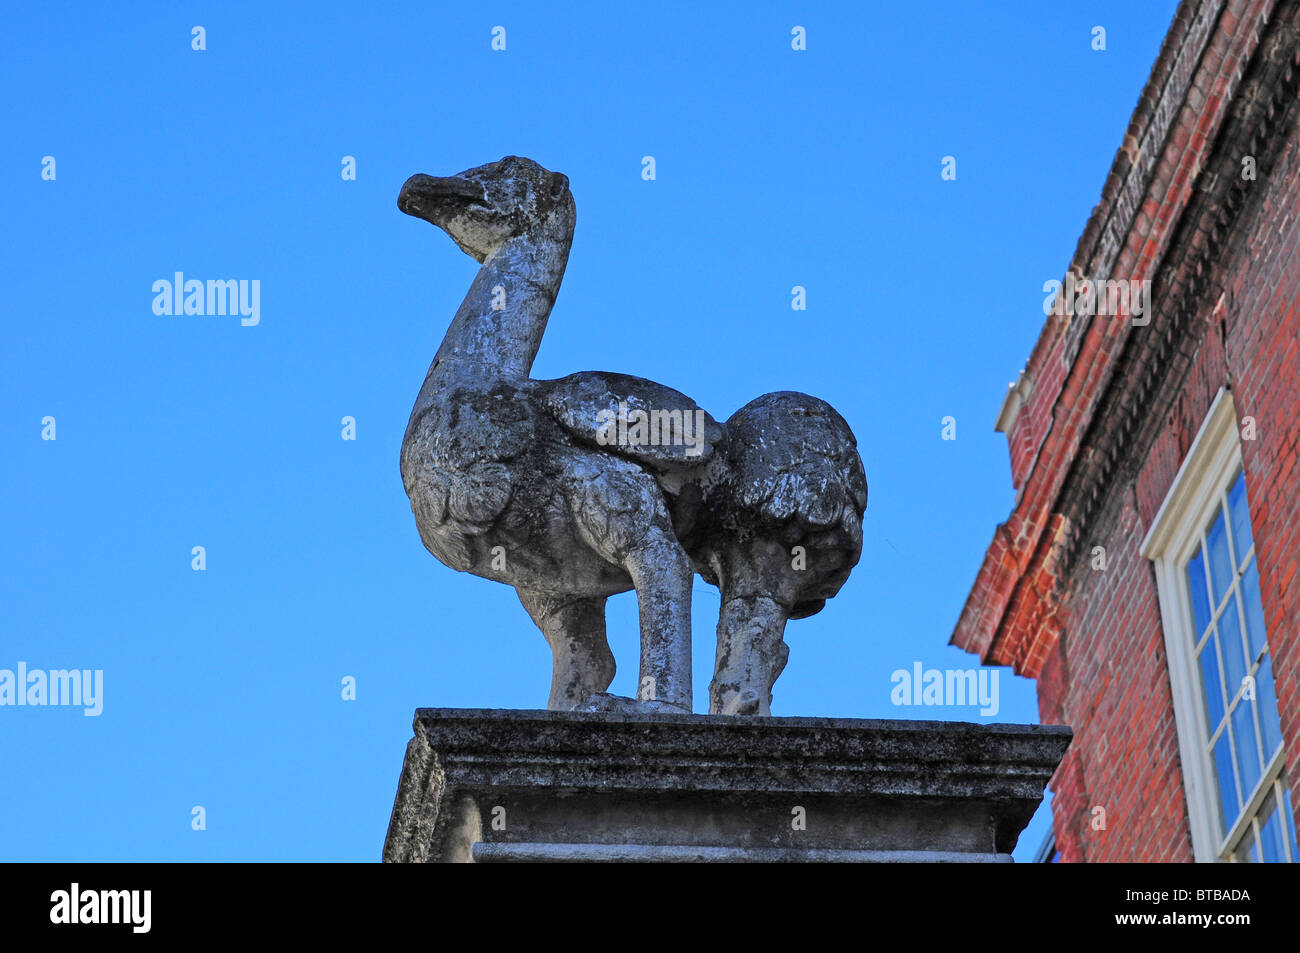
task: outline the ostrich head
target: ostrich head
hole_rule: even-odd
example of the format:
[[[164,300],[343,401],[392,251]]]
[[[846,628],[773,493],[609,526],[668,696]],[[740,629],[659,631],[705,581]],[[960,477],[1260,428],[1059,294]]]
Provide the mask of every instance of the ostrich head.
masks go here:
[[[445,230],[461,249],[481,263],[509,240],[523,235],[537,241],[570,242],[577,214],[566,175],[549,171],[530,159],[510,155],[498,161],[446,177],[413,174],[404,184],[397,200],[401,212],[423,219]]]

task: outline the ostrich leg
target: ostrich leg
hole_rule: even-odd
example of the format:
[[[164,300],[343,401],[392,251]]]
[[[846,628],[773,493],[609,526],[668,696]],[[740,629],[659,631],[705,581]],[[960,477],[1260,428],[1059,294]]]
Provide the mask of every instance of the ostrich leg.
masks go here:
[[[694,569],[691,560],[672,533],[657,525],[647,536],[642,545],[629,554],[623,565],[631,576],[637,593],[641,641],[641,658],[637,698],[648,709],[692,711],[691,649],[691,600]]]
[[[771,715],[772,687],[786,664],[789,652],[783,640],[784,630],[790,611],[767,596],[735,596],[725,599],[719,619],[715,675],[710,685],[710,714]]]
[[[543,633],[553,652],[553,676],[547,708],[551,710],[572,710],[593,694],[605,692],[615,673],[615,661],[606,639],[605,597],[588,598],[564,596],[524,589],[516,589],[520,601]]]

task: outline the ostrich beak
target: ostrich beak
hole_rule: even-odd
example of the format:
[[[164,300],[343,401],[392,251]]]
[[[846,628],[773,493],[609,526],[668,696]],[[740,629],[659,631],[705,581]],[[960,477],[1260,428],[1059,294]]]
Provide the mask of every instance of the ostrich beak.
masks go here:
[[[415,174],[408,179],[399,193],[398,206],[402,212],[437,224],[441,214],[454,208],[473,203],[485,204],[484,189],[472,180],[458,176],[446,177],[435,177],[423,174]]]

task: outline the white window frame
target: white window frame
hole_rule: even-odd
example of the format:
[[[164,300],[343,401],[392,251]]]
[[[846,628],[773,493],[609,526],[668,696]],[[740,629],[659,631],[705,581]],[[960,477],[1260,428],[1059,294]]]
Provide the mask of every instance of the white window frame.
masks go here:
[[[1197,862],[1216,862],[1239,841],[1270,789],[1262,782],[1253,801],[1247,804],[1231,830],[1223,831],[1219,816],[1217,776],[1208,751],[1205,704],[1195,657],[1196,635],[1184,569],[1199,548],[1202,531],[1243,462],[1236,409],[1230,389],[1220,388],[1139,550],[1154,563],[1194,855]],[[1261,779],[1277,776],[1285,752],[1281,749],[1262,772]]]

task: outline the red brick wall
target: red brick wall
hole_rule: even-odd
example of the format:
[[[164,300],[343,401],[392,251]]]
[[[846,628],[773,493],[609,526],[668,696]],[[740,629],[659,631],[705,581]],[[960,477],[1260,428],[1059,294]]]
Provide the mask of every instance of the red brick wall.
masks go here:
[[[1277,686],[1282,732],[1293,804],[1300,809],[1300,579],[1296,576],[1300,553],[1300,472],[1296,465],[1297,444],[1300,440],[1300,136],[1294,136],[1267,180],[1262,208],[1255,214],[1231,274],[1229,305],[1225,310],[1227,366],[1239,415],[1254,417],[1259,430],[1257,440],[1243,442],[1243,460],[1260,572],[1263,604]]]
[[[1192,851],[1154,571],[1137,551],[1221,385],[1231,385],[1238,414],[1256,418],[1259,439],[1243,442],[1242,451],[1294,806],[1300,807],[1300,473],[1295,461],[1300,435],[1300,139],[1294,134],[1241,221],[1228,258],[1221,263],[1227,291],[1222,302],[1205,301],[1206,314],[1216,314],[1213,327],[1201,343],[1168,419],[1132,485],[1112,488],[1123,500],[1112,526],[1095,528],[1086,548],[1105,546],[1107,570],[1087,571],[1069,599],[1065,634],[1049,653],[1038,681],[1042,721],[1072,725],[1076,737],[1052,784],[1057,842],[1064,861],[1191,861]],[[1106,830],[1093,830],[1093,808],[1105,808]]]
[[[1106,536],[1089,542],[1106,549],[1106,569],[1089,572],[1082,590],[1073,600],[1068,632],[1049,656],[1038,685],[1042,719],[1057,718],[1074,728],[1075,738],[1067,755],[1068,762],[1053,780],[1055,827],[1063,861],[1122,862],[1193,859],[1181,777],[1175,720],[1154,576],[1150,563],[1138,553],[1145,529],[1138,517],[1132,489],[1128,489],[1122,509]],[[1096,809],[1104,810],[1105,829],[1093,827],[1101,818]]]

